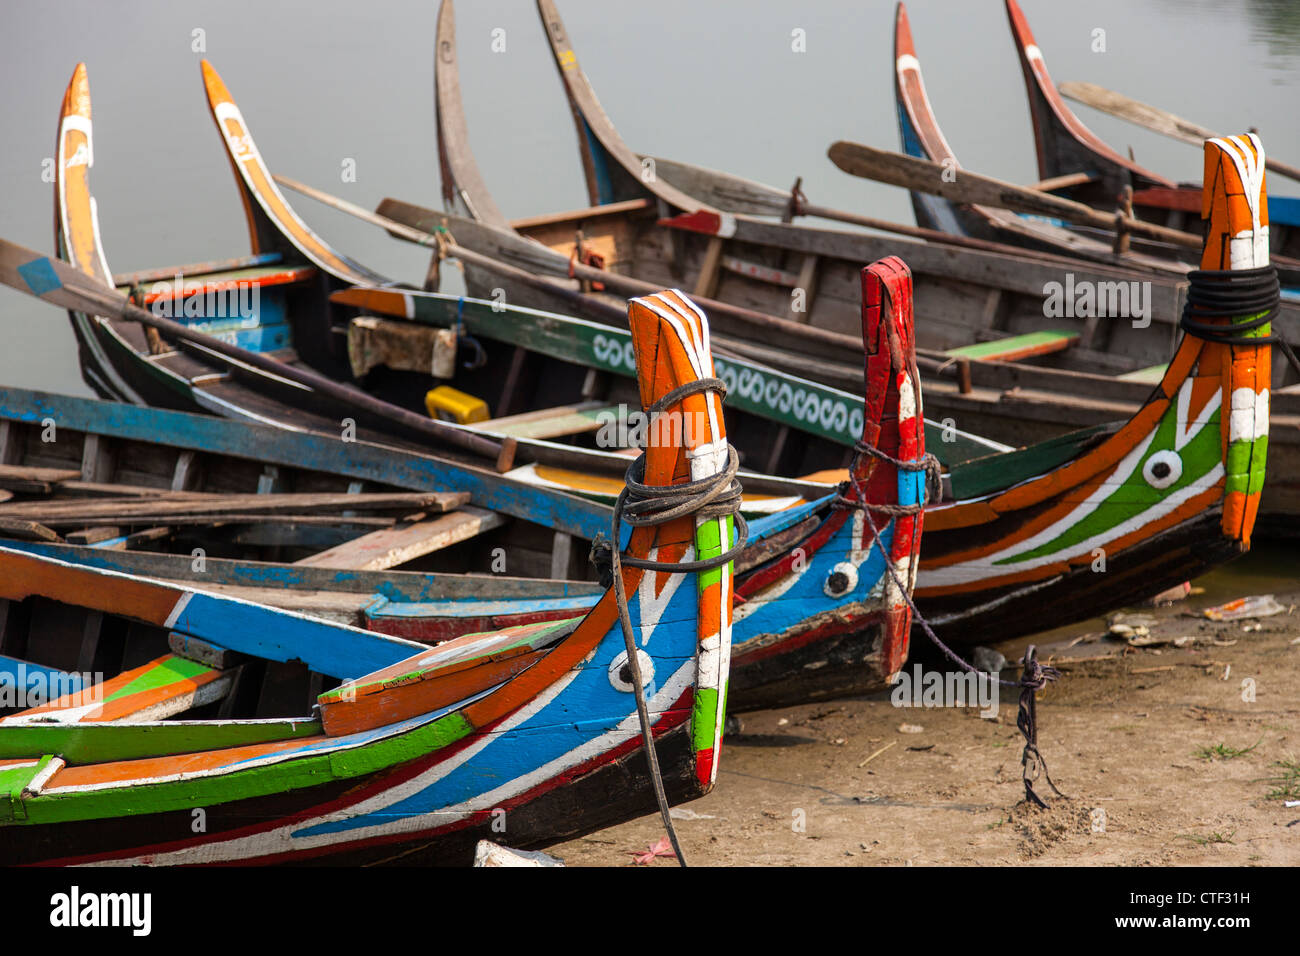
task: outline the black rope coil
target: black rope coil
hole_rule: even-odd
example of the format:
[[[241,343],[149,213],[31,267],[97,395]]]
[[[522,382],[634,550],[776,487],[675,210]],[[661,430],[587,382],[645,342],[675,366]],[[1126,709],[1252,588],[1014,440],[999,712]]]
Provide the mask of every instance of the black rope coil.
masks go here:
[[[1271,345],[1280,348],[1294,369],[1300,374],[1300,364],[1290,344],[1276,333],[1262,336],[1247,334],[1272,322],[1280,302],[1281,288],[1275,266],[1238,270],[1196,270],[1188,273],[1189,288],[1180,324],[1185,333],[1212,343],[1231,346],[1248,346]],[[1236,318],[1252,315],[1256,317],[1225,325],[1201,321],[1205,318]]]
[[[748,526],[741,514],[742,488],[736,476],[740,463],[735,448],[728,443],[728,466],[713,476],[676,485],[654,486],[644,484],[646,452],[633,461],[625,474],[625,486],[614,504],[611,532],[612,543],[620,542],[622,522],[636,528],[658,525],[686,517],[707,518],[733,517],[737,531],[737,544],[717,556],[686,562],[665,562],[623,555],[620,549],[600,535],[592,544],[592,558],[603,578],[607,574],[614,590],[643,740],[655,794],[668,836],[680,866],[687,866],[673,825],[654,744],[636,645],[622,575],[622,566],[676,572],[706,571],[728,564],[742,551],[748,538]],[[725,398],[727,387],[721,379],[711,377],[694,380],[668,392],[646,410],[652,418],[691,395],[713,393]]]

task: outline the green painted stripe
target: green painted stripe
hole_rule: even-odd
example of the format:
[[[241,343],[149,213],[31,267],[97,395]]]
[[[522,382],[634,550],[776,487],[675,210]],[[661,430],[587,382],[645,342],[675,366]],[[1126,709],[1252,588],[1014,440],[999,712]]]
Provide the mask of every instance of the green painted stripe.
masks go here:
[[[694,699],[692,727],[692,743],[696,751],[705,750],[714,746],[716,737],[719,690],[715,688],[697,687]]]
[[[184,658],[173,656],[138,676],[126,685],[106,697],[102,702],[104,704],[150,690],[166,687],[213,672],[214,669],[200,663]]]
[[[320,720],[303,719],[295,721],[239,722],[168,722],[129,724],[41,724],[0,726],[0,754],[7,758],[34,758],[48,753],[60,755],[69,765],[77,765],[189,753],[314,736],[323,733]]]
[[[1033,347],[1055,345],[1063,348],[1079,338],[1079,334],[1060,330],[1049,330],[1024,334],[945,350],[946,355],[956,358],[987,359]]]
[[[27,823],[34,825],[138,815],[207,806],[315,786],[339,779],[351,779],[428,755],[470,734],[473,728],[462,714],[454,713],[394,737],[386,738],[346,751],[295,758],[274,764],[207,777],[145,785],[131,785],[71,794],[45,793],[26,800]]]

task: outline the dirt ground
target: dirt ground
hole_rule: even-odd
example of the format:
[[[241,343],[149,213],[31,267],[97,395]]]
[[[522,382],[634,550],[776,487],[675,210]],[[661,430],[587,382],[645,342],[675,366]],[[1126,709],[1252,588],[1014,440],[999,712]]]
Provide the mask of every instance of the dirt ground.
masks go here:
[[[1131,641],[1108,635],[1109,620],[1098,619],[1035,638],[1042,659],[1061,668],[1062,678],[1038,697],[1039,747],[1064,800],[1042,782],[1036,787],[1052,806],[1044,812],[1024,802],[1015,691],[1004,690],[997,718],[981,719],[976,708],[898,708],[887,697],[841,701],[743,715],[743,731],[725,739],[717,788],[709,795],[673,811],[684,854],[692,865],[1201,865],[1300,865],[1300,808],[1284,805],[1300,794],[1300,578],[1258,575],[1268,556],[1241,571],[1220,572],[1198,583],[1204,590],[1166,608],[1132,608],[1126,613],[1155,616]],[[665,835],[655,815],[554,847],[549,852],[571,865],[626,865]],[[1200,609],[1231,598],[1270,592],[1286,610],[1271,617],[1219,623],[1205,619]],[[998,648],[1014,661],[1028,640]],[[648,865],[674,865],[662,856]],[[1003,677],[1019,675],[1010,663]]]

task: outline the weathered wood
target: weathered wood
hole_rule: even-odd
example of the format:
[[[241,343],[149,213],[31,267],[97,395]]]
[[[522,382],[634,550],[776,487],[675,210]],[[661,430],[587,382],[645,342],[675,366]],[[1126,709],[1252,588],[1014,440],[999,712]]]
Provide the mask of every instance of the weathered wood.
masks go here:
[[[1126,121],[1179,141],[1199,147],[1208,139],[1221,138],[1221,134],[1165,111],[1092,83],[1067,81],[1058,85],[1059,92],[1066,97]],[[1267,169],[1294,180],[1300,180],[1300,168],[1280,161],[1266,154],[1265,161]]]
[[[600,401],[588,401],[573,405],[553,407],[477,422],[472,427],[485,432],[517,438],[544,439],[575,435],[598,430],[602,423],[602,416],[617,414],[619,408]]]
[[[470,495],[466,492],[435,492],[431,493],[368,493],[355,495],[296,493],[239,495],[186,493],[178,500],[167,494],[145,499],[136,498],[79,500],[55,499],[48,501],[8,503],[0,507],[0,517],[56,520],[87,519],[100,516],[115,519],[149,519],[226,514],[258,514],[291,515],[335,514],[345,510],[358,511],[400,511],[423,510],[438,512],[450,511],[468,502]]]
[[[850,174],[942,197],[956,202],[980,204],[1034,214],[1055,217],[1109,231],[1116,230],[1117,218],[1098,212],[1085,204],[1018,186],[964,169],[955,177],[945,177],[946,168],[923,159],[846,141],[838,141],[829,148],[828,156],[840,168]],[[1124,219],[1123,227],[1132,233],[1188,248],[1199,248],[1202,244],[1199,238],[1191,234],[1141,221]]]
[[[31,467],[3,463],[0,467],[0,488],[29,495],[49,495],[58,484],[81,477],[81,470]],[[6,420],[5,425],[12,424]]]
[[[383,570],[401,565],[502,525],[505,521],[499,514],[470,507],[463,507],[457,511],[432,520],[419,521],[373,532],[299,561],[298,565],[325,568],[365,570]]]

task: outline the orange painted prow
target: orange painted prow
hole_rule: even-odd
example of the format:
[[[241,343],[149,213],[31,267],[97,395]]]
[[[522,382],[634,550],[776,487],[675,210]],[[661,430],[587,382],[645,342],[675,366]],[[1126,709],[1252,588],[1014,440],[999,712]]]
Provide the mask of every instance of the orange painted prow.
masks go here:
[[[1221,433],[1226,475],[1222,525],[1225,535],[1237,538],[1248,548],[1258,509],[1264,479],[1268,437],[1268,421],[1271,378],[1271,348],[1266,344],[1207,345],[1203,352],[1200,373],[1213,375],[1215,362],[1222,385]],[[1269,266],[1269,238],[1264,149],[1258,135],[1247,134],[1205,141],[1202,216],[1207,222],[1201,269],[1208,271],[1254,271]],[[1258,312],[1212,320],[1222,324],[1243,324],[1263,315]],[[1252,329],[1243,328],[1238,338],[1260,338],[1270,335],[1269,324]]]

